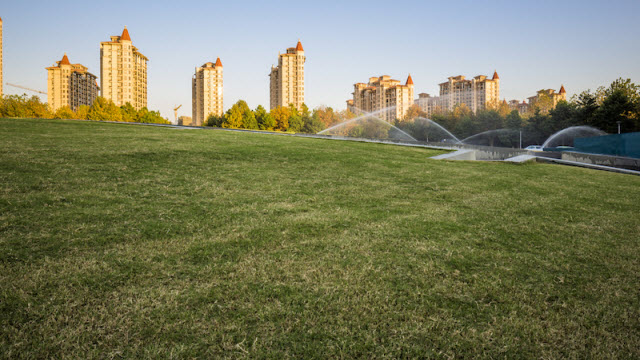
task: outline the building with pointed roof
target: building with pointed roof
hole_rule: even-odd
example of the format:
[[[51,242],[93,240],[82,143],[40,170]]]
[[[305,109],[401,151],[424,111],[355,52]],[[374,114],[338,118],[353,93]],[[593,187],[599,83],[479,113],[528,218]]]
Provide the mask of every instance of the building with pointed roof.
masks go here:
[[[288,48],[285,54],[279,54],[278,59],[278,66],[272,66],[269,76],[270,78],[270,109],[274,109],[278,107],[286,107],[293,104],[299,111],[304,103],[305,88],[304,77],[304,65],[306,61],[304,50],[299,40],[296,47]]]
[[[354,84],[353,100],[349,105],[354,113],[366,113],[375,112],[386,109],[376,115],[382,119],[390,123],[397,119],[402,119],[414,102],[414,84],[410,74],[404,85],[398,80],[393,79],[388,75],[383,75],[379,77],[371,77],[367,84],[363,83],[358,83]]]
[[[537,91],[536,95],[532,96],[528,98],[529,102],[528,104],[530,109],[534,109],[536,106],[541,107],[541,111],[545,113],[554,108],[555,108],[559,101],[566,101],[566,90],[562,84],[560,89],[557,93],[554,89],[542,89]],[[544,102],[546,98],[548,101]]]
[[[528,97],[528,104],[526,101],[512,100],[508,103],[511,110],[517,110],[521,115],[530,114],[535,111],[536,108],[540,108],[540,112],[546,113],[557,106],[558,102],[562,101],[566,101],[566,90],[562,84],[561,87],[557,93],[554,89],[544,89],[538,90],[534,96]]]
[[[500,104],[500,79],[496,70],[491,79],[484,75],[479,75],[469,80],[461,75],[449,77],[447,82],[439,83],[440,91],[439,96],[432,96],[426,93],[420,93],[415,102],[427,116],[431,116],[436,113],[441,113],[453,110],[458,105],[463,104],[468,107],[471,111],[476,112]]]
[[[210,115],[222,116],[224,111],[223,106],[223,67],[219,56],[215,63],[208,62],[195,69],[195,73],[192,78],[192,112],[191,125],[196,126],[202,126]]]
[[[491,79],[484,75],[478,75],[468,81],[465,77],[461,75],[449,77],[447,82],[439,84],[440,90],[440,97],[443,98],[442,102],[446,103],[446,109],[452,111],[456,105],[465,104],[471,111],[476,112],[499,104],[500,100],[500,79],[496,70]]]
[[[61,60],[56,62],[54,66],[46,68],[48,76],[47,85],[48,104],[51,110],[55,111],[61,107],[68,106],[75,111],[82,105],[91,106],[98,95],[99,88],[96,81],[97,77],[91,73],[88,72],[88,68],[80,64],[72,64],[65,53]]]
[[[125,26],[120,36],[112,36],[110,41],[101,42],[100,47],[100,53],[101,67],[100,71],[101,89],[102,96],[114,102],[118,107],[129,103],[137,110],[147,106],[147,65],[148,59],[133,46],[129,32]]]

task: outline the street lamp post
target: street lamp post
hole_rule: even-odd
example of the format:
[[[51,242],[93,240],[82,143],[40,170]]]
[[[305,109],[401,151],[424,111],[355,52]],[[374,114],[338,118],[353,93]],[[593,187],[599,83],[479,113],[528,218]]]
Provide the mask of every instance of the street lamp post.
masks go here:
[[[616,122],[618,126],[618,134],[622,133],[621,132],[621,121],[618,121]]]
[[[522,149],[522,130],[520,130],[519,133],[520,136],[519,139],[520,144],[519,148]]]

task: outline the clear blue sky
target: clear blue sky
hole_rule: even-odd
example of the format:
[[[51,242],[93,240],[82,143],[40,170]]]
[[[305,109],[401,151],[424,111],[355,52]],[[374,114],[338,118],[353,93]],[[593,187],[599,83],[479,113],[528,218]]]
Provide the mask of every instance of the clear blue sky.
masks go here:
[[[99,43],[121,33],[126,24],[134,45],[149,58],[148,83],[149,108],[160,110],[163,116],[173,120],[172,105],[183,104],[179,115],[191,115],[191,77],[196,67],[219,56],[224,66],[224,104],[226,109],[239,99],[245,99],[251,108],[270,105],[268,75],[271,64],[277,64],[277,54],[301,39],[306,55],[306,102],[312,109],[322,104],[343,110],[356,82],[364,82],[371,76],[386,74],[403,81],[411,72],[417,92],[438,93],[438,84],[453,75],[491,75],[496,68],[501,78],[501,98],[524,99],[542,88],[558,88],[564,83],[569,95],[608,84],[619,76],[640,82],[640,1],[450,1],[244,1],[116,1],[103,2],[81,1],[6,1],[0,3],[0,15],[4,22],[4,81],[46,91],[46,67],[54,64],[66,51],[72,63],[82,63],[99,77]],[[5,94],[23,93],[5,85]]]

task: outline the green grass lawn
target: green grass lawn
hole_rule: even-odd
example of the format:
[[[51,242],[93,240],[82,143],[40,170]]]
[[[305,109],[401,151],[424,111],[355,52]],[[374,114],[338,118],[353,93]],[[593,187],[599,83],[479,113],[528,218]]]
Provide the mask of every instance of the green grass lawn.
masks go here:
[[[328,358],[481,357],[492,358],[640,358],[640,177],[558,165],[439,161],[428,159],[438,151],[398,146],[221,131],[188,130],[93,122],[1,119],[0,130],[0,356],[7,358]]]

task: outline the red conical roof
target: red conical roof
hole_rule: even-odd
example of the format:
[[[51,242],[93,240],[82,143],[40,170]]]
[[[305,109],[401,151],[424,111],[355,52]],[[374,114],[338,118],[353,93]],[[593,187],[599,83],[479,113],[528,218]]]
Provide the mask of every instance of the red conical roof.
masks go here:
[[[301,44],[300,40],[299,40],[296,47],[296,51],[304,51],[304,50]]]
[[[503,104],[507,104],[506,99],[504,99],[503,102]]]
[[[216,67],[222,67],[222,64],[220,58],[218,57],[215,64]]]
[[[128,31],[126,27],[127,26],[125,26],[121,36],[120,39],[121,40],[126,40],[131,41],[131,39]]]
[[[407,79],[406,84],[407,85],[413,85],[414,83],[410,74],[409,75]]]
[[[496,80],[500,78],[499,77],[497,73],[498,72],[494,70],[494,72],[492,80]]]
[[[563,85],[562,84],[559,92],[561,94],[567,93],[566,92],[566,91]]]
[[[70,62],[65,52],[64,55],[61,61],[60,60],[60,65],[70,65]]]

